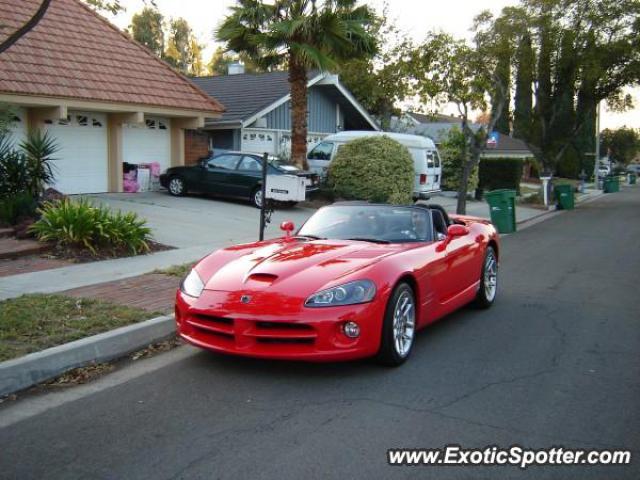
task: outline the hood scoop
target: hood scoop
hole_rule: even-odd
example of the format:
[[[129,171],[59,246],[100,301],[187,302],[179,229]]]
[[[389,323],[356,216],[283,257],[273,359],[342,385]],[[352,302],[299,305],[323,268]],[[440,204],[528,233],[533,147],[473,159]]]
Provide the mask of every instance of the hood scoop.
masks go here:
[[[253,283],[255,282],[266,286],[272,284],[278,277],[278,275],[271,274],[267,273],[252,273],[246,277],[244,282],[245,284],[249,283]]]

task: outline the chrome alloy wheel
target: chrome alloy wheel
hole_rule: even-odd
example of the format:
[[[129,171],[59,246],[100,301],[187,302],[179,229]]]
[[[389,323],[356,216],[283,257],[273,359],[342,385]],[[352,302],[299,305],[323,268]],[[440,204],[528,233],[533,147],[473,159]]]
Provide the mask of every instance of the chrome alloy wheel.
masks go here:
[[[486,257],[483,275],[483,280],[486,300],[489,302],[493,301],[496,295],[497,289],[497,261],[494,253],[492,249],[489,249]]]
[[[184,189],[184,185],[182,180],[181,179],[176,177],[177,178],[172,178],[169,183],[169,191],[174,195],[178,196],[182,194]]]
[[[258,208],[262,208],[263,194],[261,187],[260,189],[256,190],[254,194],[254,198],[253,198],[255,206]]]
[[[399,297],[394,308],[393,323],[394,343],[394,347],[398,355],[403,358],[407,356],[411,348],[414,339],[415,329],[415,309],[413,297],[408,291],[404,291]]]

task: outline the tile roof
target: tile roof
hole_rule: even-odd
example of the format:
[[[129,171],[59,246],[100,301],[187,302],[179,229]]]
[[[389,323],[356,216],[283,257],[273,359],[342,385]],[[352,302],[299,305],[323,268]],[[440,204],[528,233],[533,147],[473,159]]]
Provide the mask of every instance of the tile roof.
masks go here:
[[[419,123],[460,123],[460,118],[455,116],[436,113],[430,114],[426,114],[414,112],[407,112],[407,114],[413,118]]]
[[[285,96],[289,93],[288,72],[279,71],[260,74],[239,74],[192,78],[193,83],[209,94],[220,100],[226,106],[226,110],[221,119],[216,119],[215,123],[239,122],[248,118]],[[309,75],[309,79],[316,75],[315,71]]]
[[[204,113],[220,113],[224,107],[156,57],[147,49],[134,41],[78,0],[53,0],[44,17],[36,27],[0,56],[0,92],[17,94],[56,97],[65,97],[95,101],[124,103],[200,111]],[[4,39],[28,20],[35,12],[40,4],[40,0],[0,0],[0,40]]]

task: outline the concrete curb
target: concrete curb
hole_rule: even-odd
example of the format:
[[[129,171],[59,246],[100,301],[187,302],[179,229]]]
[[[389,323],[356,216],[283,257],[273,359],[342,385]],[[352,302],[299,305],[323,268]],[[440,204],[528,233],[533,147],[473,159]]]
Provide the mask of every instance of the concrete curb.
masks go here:
[[[87,365],[93,362],[99,363],[114,359],[143,348],[151,344],[169,337],[175,332],[175,324],[173,315],[159,317],[92,336],[0,363],[0,396],[7,395],[53,378],[71,369]]]

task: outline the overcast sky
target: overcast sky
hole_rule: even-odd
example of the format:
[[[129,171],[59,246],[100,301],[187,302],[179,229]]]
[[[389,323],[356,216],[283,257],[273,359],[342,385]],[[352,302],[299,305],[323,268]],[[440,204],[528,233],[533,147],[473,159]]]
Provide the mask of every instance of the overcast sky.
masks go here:
[[[503,0],[449,0],[438,2],[423,0],[389,0],[389,13],[400,29],[406,32],[416,40],[420,41],[429,30],[440,29],[461,37],[469,37],[469,31],[474,15],[487,8],[497,15],[504,6],[517,4],[517,1]],[[213,31],[226,14],[229,6],[234,4],[236,0],[154,0],[164,17],[182,17],[186,19],[201,42],[207,45],[205,55],[206,61],[214,49]],[[608,113],[604,108],[601,128],[614,127],[625,125],[640,128],[640,108],[624,114]],[[126,11],[110,19],[121,28],[126,28],[129,24],[132,15],[142,9],[145,4],[143,0],[123,0]],[[385,0],[368,0],[368,4],[381,11]],[[636,89],[632,92],[636,104],[640,107],[640,91]]]

